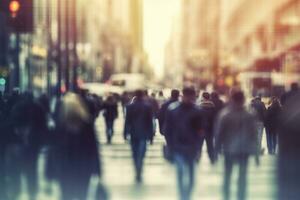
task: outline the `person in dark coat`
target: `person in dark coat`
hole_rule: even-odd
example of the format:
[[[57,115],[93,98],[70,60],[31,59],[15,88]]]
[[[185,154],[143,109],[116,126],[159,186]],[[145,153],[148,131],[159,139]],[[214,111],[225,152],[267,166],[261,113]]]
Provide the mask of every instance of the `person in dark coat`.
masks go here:
[[[256,125],[257,125],[258,142],[258,146],[262,154],[263,154],[264,150],[262,147],[262,141],[264,126],[265,121],[266,109],[265,105],[260,96],[256,97],[251,100],[250,106],[253,112],[256,116],[258,120],[257,121]]]
[[[171,148],[173,156],[173,159],[177,169],[177,176],[179,192],[179,199],[183,200],[187,200],[191,199],[192,193],[194,186],[195,165],[200,151],[200,145],[203,140],[202,114],[200,109],[195,105],[196,95],[195,89],[190,87],[183,88],[183,96],[181,102],[174,103],[170,105],[166,114],[166,117],[164,125],[164,135],[170,139],[169,145]]]
[[[106,128],[107,143],[110,144],[114,133],[114,122],[115,120],[118,116],[118,105],[116,100],[115,100],[113,96],[108,96],[108,97],[104,103],[103,108],[103,115],[105,120]]]
[[[126,113],[126,107],[130,102],[131,99],[129,93],[125,91],[122,95],[121,98],[121,102],[123,113],[124,117]]]
[[[199,106],[203,113],[203,126],[205,133],[205,140],[207,147],[208,154],[211,162],[213,164],[215,161],[214,154],[215,156],[214,147],[214,139],[213,128],[216,115],[216,108],[214,104],[211,100],[210,95],[207,91],[202,94],[202,98],[200,102]]]
[[[70,93],[67,93],[63,98],[59,106],[57,124],[58,130],[58,139],[57,143],[59,146],[59,156],[57,164],[61,165],[59,177],[59,181],[61,185],[62,193],[62,200],[68,200],[75,199],[82,200],[86,200],[90,178],[94,175],[100,177],[101,173],[100,157],[97,139],[95,133],[94,126],[93,113],[91,113],[86,104],[87,101],[82,99],[85,97]]]
[[[154,133],[153,134],[157,133],[156,132],[157,125],[156,120],[158,117],[159,108],[159,104],[155,96],[156,96],[154,92],[153,91],[149,97],[147,90],[146,92],[145,90],[145,98],[146,102],[150,105],[152,109],[153,123],[153,128],[154,126],[153,131]]]
[[[256,123],[256,119],[254,115],[246,110],[244,106],[245,99],[244,95],[242,91],[232,91],[231,101],[230,105],[224,108],[218,116],[215,127],[216,143],[216,148],[217,152],[224,151],[224,185],[223,183],[224,200],[230,200],[230,190],[232,170],[234,165],[238,165],[239,171],[237,197],[238,200],[242,200],[246,199],[247,170],[248,163],[248,159],[250,155],[255,155],[256,157],[257,164],[259,164],[257,144]]]
[[[130,135],[130,139],[132,154],[135,168],[136,176],[136,180],[139,184],[142,180],[143,162],[147,147],[147,141],[152,141],[154,136],[153,117],[152,108],[144,98],[144,91],[138,90],[135,95],[135,101],[127,106],[126,110],[127,110],[125,121],[124,136],[124,140],[128,140]]]
[[[171,92],[171,98],[164,103],[162,105],[159,111],[158,117],[160,132],[163,136],[164,135],[163,130],[165,120],[165,116],[168,108],[171,104],[179,101],[179,97],[180,93],[179,90],[173,89]],[[168,140],[166,137],[166,141],[168,144]]]
[[[271,154],[275,154],[276,150],[277,143],[277,139],[279,128],[280,121],[279,120],[281,112],[281,106],[278,98],[274,97],[272,97],[270,106],[267,108],[265,122],[266,131],[267,139],[268,153]]]
[[[16,198],[20,192],[21,186],[21,174],[25,175],[27,181],[28,189],[28,193],[31,199],[35,199],[38,191],[37,178],[37,165],[39,153],[43,143],[47,128],[47,120],[46,113],[41,105],[34,100],[32,94],[28,93],[25,93],[12,109],[10,119],[11,117],[12,126],[13,130],[9,145],[7,149],[7,165],[9,180],[10,180],[8,184],[9,190],[9,194],[12,199]]]
[[[279,141],[278,154],[278,176],[277,180],[278,184],[278,200],[299,199],[300,193],[299,187],[300,183],[300,148],[300,102],[300,92],[298,91],[288,98],[282,107],[282,113],[280,117]]]
[[[288,101],[291,98],[299,92],[299,87],[298,83],[294,82],[292,84],[291,82],[290,91],[287,92],[282,95],[280,99],[282,105],[285,105]]]

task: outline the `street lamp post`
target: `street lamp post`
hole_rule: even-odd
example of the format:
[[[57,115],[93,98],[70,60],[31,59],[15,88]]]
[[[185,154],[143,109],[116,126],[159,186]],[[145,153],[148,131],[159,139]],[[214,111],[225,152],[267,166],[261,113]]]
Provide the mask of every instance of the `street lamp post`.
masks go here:
[[[222,0],[215,0],[216,4],[216,11],[215,28],[215,36],[214,40],[215,40],[214,44],[213,63],[213,74],[214,78],[213,79],[215,89],[218,85],[219,73],[220,61],[219,63],[220,55],[220,29],[221,11],[221,6]]]
[[[65,0],[65,60],[66,58],[65,65],[65,85],[66,91],[68,91],[70,87],[69,88],[70,78],[69,73],[70,69],[70,65],[69,48],[69,40],[70,42],[69,35],[70,37],[69,30],[70,27],[69,24],[70,14],[69,9],[69,0]]]
[[[57,13],[58,27],[57,31],[58,29],[57,48],[57,94],[59,98],[61,95],[61,90],[62,72],[62,68],[61,51],[61,35],[62,25],[61,8],[61,0],[57,0]]]
[[[47,62],[47,90],[49,96],[51,93],[51,75],[50,77],[52,62],[52,34],[51,21],[51,17],[52,9],[51,0],[48,0],[47,3],[47,21],[48,37],[48,42],[47,40],[48,45]]]
[[[77,11],[77,1],[75,0],[73,0],[72,5],[72,14],[73,18],[72,23],[73,31],[72,29],[73,35],[73,82],[73,89],[76,91],[78,88],[77,80],[78,78],[78,62],[77,45]]]

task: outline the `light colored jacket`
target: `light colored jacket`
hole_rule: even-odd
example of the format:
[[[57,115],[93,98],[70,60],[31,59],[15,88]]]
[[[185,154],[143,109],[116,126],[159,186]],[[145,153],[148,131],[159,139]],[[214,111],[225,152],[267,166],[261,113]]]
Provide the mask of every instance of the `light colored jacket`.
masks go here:
[[[247,154],[245,155],[253,154],[257,154],[257,139],[256,120],[255,116],[248,112],[244,107],[233,105],[229,105],[222,110],[217,119],[215,127],[216,141],[216,147],[219,152],[222,148],[225,154],[236,155]]]

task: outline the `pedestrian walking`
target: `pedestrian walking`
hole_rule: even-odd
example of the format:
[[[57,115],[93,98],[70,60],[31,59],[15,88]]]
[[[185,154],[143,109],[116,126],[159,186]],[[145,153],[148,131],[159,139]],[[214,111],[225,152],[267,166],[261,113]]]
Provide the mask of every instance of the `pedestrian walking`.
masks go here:
[[[171,104],[179,101],[179,99],[180,91],[176,89],[173,89],[171,92],[171,96],[169,100],[168,100],[164,103],[162,105],[159,111],[158,116],[159,125],[160,129],[160,133],[163,135],[164,135],[163,130],[164,125],[165,121],[166,111],[167,113],[168,108]],[[167,143],[168,143],[168,139],[166,138]]]
[[[7,148],[6,154],[7,158],[6,163],[8,179],[9,180],[7,184],[9,199],[16,199],[21,191],[21,177],[23,174],[28,186],[29,199],[36,199],[38,190],[37,169],[38,160],[40,151],[47,132],[47,114],[41,105],[35,101],[32,94],[27,92],[20,96],[20,100],[13,106],[10,117],[12,128],[12,134],[10,138],[10,143]]]
[[[278,98],[272,96],[270,106],[267,108],[265,122],[267,140],[268,152],[270,154],[275,154],[276,150],[278,133],[279,129],[280,120],[281,110],[281,106]]]
[[[126,111],[127,111],[125,120],[124,135],[124,140],[130,140],[131,147],[134,164],[136,175],[136,182],[138,183],[142,182],[143,163],[147,148],[147,141],[152,141],[154,136],[153,125],[153,115],[152,108],[144,98],[144,92],[141,90],[137,90],[135,94],[135,101],[127,106]]]
[[[111,141],[114,134],[114,122],[118,117],[118,106],[117,102],[114,97],[110,95],[111,96],[108,96],[103,106],[103,114],[105,121],[106,128],[106,132],[107,144],[111,144]]]
[[[203,92],[201,100],[199,106],[202,111],[203,115],[203,124],[204,132],[205,136],[204,137],[207,147],[208,154],[211,162],[213,164],[215,161],[215,157],[214,159],[215,154],[214,147],[214,139],[213,128],[216,115],[216,108],[214,104],[211,100],[210,94],[207,92]],[[203,141],[201,148],[201,150],[204,142],[204,141]]]
[[[200,109],[195,105],[196,95],[195,89],[190,87],[183,88],[183,94],[182,101],[174,104],[170,105],[166,113],[166,117],[164,125],[164,133],[166,138],[169,138],[169,144],[168,144],[171,148],[175,165],[177,170],[177,177],[179,196],[179,200],[190,200],[192,197],[193,187],[194,189],[195,169],[196,161],[199,155],[199,151],[201,142],[203,138],[202,115]]]
[[[258,96],[251,100],[250,107],[252,112],[256,115],[257,119],[258,119],[256,124],[258,137],[258,147],[260,150],[262,155],[264,153],[264,149],[262,147],[262,140],[264,128],[265,118],[266,113],[266,109],[265,105],[260,96]]]
[[[148,104],[151,106],[152,110],[153,126],[153,134],[155,135],[157,127],[157,124],[156,119],[158,118],[159,108],[159,104],[156,98],[156,96],[154,92],[152,92],[150,96],[148,96],[148,92],[146,90],[145,92],[145,98]]]
[[[83,99],[83,97],[72,93],[67,93],[63,98],[59,106],[58,110],[57,127],[59,151],[59,156],[56,163],[61,166],[59,177],[59,181],[61,185],[62,195],[62,200],[72,200],[70,199],[86,200],[88,188],[91,176],[96,176],[100,177],[101,173],[100,157],[97,139],[96,138],[94,127],[93,113],[89,111],[88,106],[84,103],[88,101]]]
[[[300,193],[299,187],[300,183],[300,133],[300,124],[299,126],[300,118],[300,95],[299,91],[290,95],[282,107],[282,112],[279,123],[280,129],[279,133],[278,172],[278,200],[299,199]]]
[[[248,159],[251,154],[256,156],[257,165],[259,163],[257,149],[257,145],[256,122],[255,116],[250,113],[245,109],[244,104],[245,98],[243,92],[239,91],[233,91],[232,93],[230,106],[229,105],[223,109],[218,117],[216,124],[215,130],[216,138],[216,148],[217,152],[224,152],[224,166],[225,168],[224,173],[224,177],[223,190],[224,200],[230,200],[230,192],[231,178],[233,166],[237,165],[239,167],[237,199],[240,200],[246,200],[246,193],[247,173]]]

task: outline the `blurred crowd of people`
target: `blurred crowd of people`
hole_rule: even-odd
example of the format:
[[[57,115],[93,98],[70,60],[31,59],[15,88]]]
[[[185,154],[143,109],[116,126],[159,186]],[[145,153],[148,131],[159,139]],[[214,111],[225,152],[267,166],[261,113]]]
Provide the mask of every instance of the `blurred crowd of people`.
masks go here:
[[[148,144],[152,144],[157,129],[164,136],[166,143],[163,148],[163,154],[166,160],[176,166],[179,200],[187,200],[191,199],[195,181],[195,167],[200,160],[204,142],[206,145],[209,158],[212,165],[217,162],[220,154],[224,155],[224,200],[230,199],[230,190],[232,170],[235,165],[239,167],[237,200],[246,200],[247,169],[249,157],[253,155],[258,166],[260,162],[259,156],[264,153],[261,143],[265,129],[266,134],[268,153],[272,155],[278,153],[278,199],[297,199],[299,195],[298,189],[300,160],[298,151],[300,146],[298,137],[300,130],[298,119],[300,120],[300,93],[297,84],[293,84],[291,90],[280,97],[272,97],[266,107],[261,96],[255,97],[248,104],[243,92],[237,88],[233,88],[229,95],[227,101],[222,100],[216,92],[203,92],[199,95],[193,87],[186,87],[181,91],[173,89],[169,98],[165,98],[163,92],[148,94],[148,91],[138,90],[133,93],[125,93],[120,96],[110,95],[104,99],[85,90],[81,90],[76,93],[66,93],[60,98],[50,99],[46,94],[36,98],[30,93],[26,92],[21,94],[17,91],[0,97],[0,199],[17,200],[21,190],[21,176],[26,177],[28,194],[32,200],[37,199],[38,189],[38,183],[37,170],[40,153],[45,152],[46,158],[45,175],[48,180],[58,182],[60,186],[63,200],[86,199],[88,189],[91,177],[96,177],[100,180],[102,173],[101,167],[100,144],[95,128],[95,122],[101,112],[104,118],[106,131],[106,141],[109,146],[113,143],[114,129],[114,122],[119,117],[118,106],[120,101],[124,117],[124,140],[130,142],[134,167],[136,174],[135,180],[139,184],[143,182],[143,163],[146,153]],[[106,194],[101,189],[99,180],[99,190],[97,199],[106,199]]]

